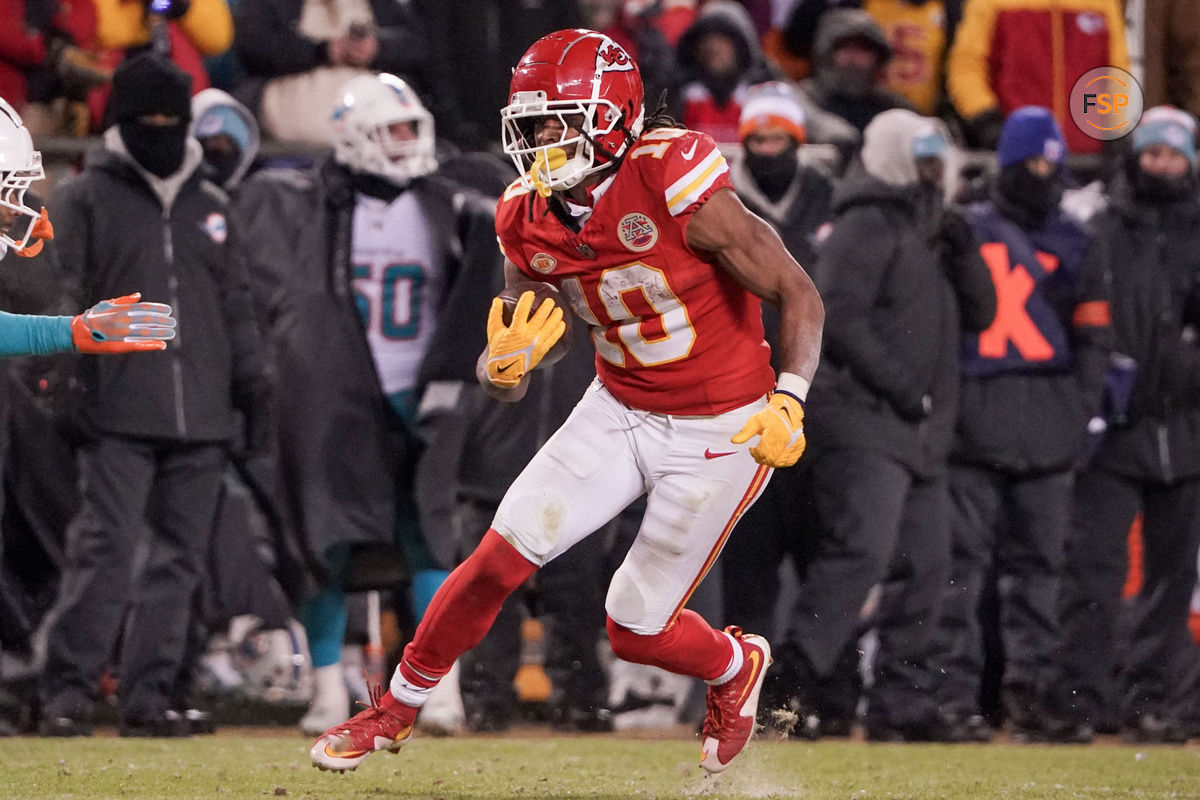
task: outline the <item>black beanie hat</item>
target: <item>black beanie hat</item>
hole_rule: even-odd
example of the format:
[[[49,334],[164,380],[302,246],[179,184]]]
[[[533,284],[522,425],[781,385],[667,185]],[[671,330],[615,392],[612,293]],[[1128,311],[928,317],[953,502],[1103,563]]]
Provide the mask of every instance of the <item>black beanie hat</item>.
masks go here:
[[[191,118],[191,101],[192,78],[167,58],[150,50],[127,59],[118,66],[113,76],[113,89],[109,101],[113,120],[118,123],[130,122],[143,115],[160,113],[179,117],[181,121],[188,122]]]

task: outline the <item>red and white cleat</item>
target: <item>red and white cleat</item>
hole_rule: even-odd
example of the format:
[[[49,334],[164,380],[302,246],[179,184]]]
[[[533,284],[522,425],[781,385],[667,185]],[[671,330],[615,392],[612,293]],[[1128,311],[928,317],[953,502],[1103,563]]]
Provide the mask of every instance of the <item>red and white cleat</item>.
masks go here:
[[[724,630],[733,636],[743,650],[743,666],[733,679],[718,686],[709,686],[706,699],[707,713],[702,732],[703,739],[700,766],[710,773],[722,772],[741,751],[754,733],[756,712],[760,693],[766,671],[772,662],[770,646],[763,636],[744,634],[737,626],[729,626]]]
[[[416,709],[401,705],[389,697],[381,701],[380,696],[374,696],[371,706],[348,720],[327,730],[310,748],[310,758],[314,766],[320,769],[340,772],[353,771],[370,753],[380,750],[396,753],[411,738]]]

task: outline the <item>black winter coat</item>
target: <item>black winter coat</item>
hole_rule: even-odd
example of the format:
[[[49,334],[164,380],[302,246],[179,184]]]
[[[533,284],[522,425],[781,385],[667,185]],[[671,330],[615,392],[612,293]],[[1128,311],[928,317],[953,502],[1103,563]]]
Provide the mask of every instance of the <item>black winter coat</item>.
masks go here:
[[[939,250],[922,232],[918,221],[913,187],[891,187],[871,177],[856,164],[835,194],[836,215],[830,236],[819,246],[813,276],[823,300],[826,314],[822,357],[807,404],[806,425],[812,448],[854,447],[883,452],[921,475],[930,476],[944,470],[958,406],[960,317],[955,289],[942,264]],[[987,289],[988,283],[976,275],[973,285]],[[923,397],[931,398],[930,413],[924,414]]]
[[[93,150],[82,173],[55,190],[56,251],[65,271],[79,279],[84,306],[140,290],[143,300],[171,303],[178,321],[177,336],[162,353],[141,353],[85,359],[81,364],[87,388],[86,419],[96,431],[107,434],[191,441],[225,441],[233,435],[232,397],[263,378],[264,361],[246,273],[228,255],[225,245],[227,195],[194,172],[185,179],[169,209],[125,156],[106,149]]]
[[[1134,478],[1163,484],[1200,474],[1200,347],[1185,338],[1185,327],[1200,328],[1200,203],[1194,197],[1160,205],[1136,198],[1122,176],[1113,187],[1111,207],[1094,220],[1098,240],[1094,254],[1112,276],[1115,350],[1136,362],[1136,378],[1126,410],[1109,406],[1109,428],[1091,464]]]
[[[314,570],[328,569],[331,550],[338,546],[391,544],[394,540],[398,482],[413,480],[414,463],[421,453],[416,440],[398,421],[382,391],[352,290],[350,256],[351,220],[356,199],[346,171],[327,160],[310,172],[263,172],[252,177],[239,192],[230,244],[248,266],[264,325],[276,381],[281,507]],[[484,323],[491,299],[503,283],[500,256],[496,245],[491,201],[464,192],[434,175],[418,180],[408,191],[418,192],[429,219],[444,227],[433,235],[451,239],[445,296],[441,298],[436,333],[419,371],[416,397],[433,382],[474,382],[474,364],[484,345]],[[452,558],[453,552],[441,553],[431,541],[436,557]],[[437,447],[425,451],[436,457]]]

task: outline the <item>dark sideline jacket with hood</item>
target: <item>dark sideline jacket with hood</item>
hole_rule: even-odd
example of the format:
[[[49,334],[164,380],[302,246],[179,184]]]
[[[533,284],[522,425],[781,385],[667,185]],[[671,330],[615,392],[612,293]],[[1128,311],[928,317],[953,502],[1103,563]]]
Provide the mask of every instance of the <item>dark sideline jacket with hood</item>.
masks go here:
[[[1166,484],[1200,474],[1200,349],[1195,340],[1195,331],[1200,329],[1200,202],[1193,196],[1155,205],[1137,201],[1123,171],[1111,187],[1111,204],[1096,220],[1097,242],[1092,257],[1112,275],[1114,350],[1131,359],[1136,377],[1127,403],[1110,403],[1105,410],[1109,427],[1091,464],[1134,479]]]
[[[183,164],[175,174],[160,179],[140,168],[128,153],[116,126],[104,133],[103,147],[90,153],[84,172],[55,191],[56,248],[64,271],[81,281],[83,306],[140,290],[144,300],[171,303],[178,320],[177,336],[162,354],[131,354],[84,360],[80,366],[88,387],[85,415],[92,428],[105,434],[191,441],[228,441],[234,434],[233,398],[265,379],[263,354],[246,272],[227,252],[227,195],[198,174],[202,154],[198,141],[188,138]]]
[[[835,193],[833,230],[819,248],[813,276],[826,310],[822,360],[807,402],[806,424],[812,448],[852,447],[882,452],[921,476],[932,476],[944,470],[958,408],[960,314],[955,285],[943,264],[937,243],[923,232],[916,199],[920,192],[912,142],[936,122],[900,109],[881,113],[867,128],[861,155]],[[987,326],[994,303],[985,297],[970,305],[980,318],[965,321],[975,329]],[[963,283],[991,291],[985,276],[977,275]]]

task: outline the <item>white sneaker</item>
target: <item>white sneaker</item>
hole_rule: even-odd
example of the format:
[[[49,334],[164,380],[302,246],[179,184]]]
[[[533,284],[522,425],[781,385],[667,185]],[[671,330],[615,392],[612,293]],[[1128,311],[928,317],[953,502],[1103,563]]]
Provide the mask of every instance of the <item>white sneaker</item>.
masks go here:
[[[429,697],[418,713],[417,724],[421,731],[434,736],[452,736],[462,732],[465,727],[465,711],[460,690],[460,662],[456,660],[450,670],[434,688]]]
[[[307,736],[320,735],[330,728],[345,720],[349,714],[350,699],[344,678],[343,667],[340,663],[317,668],[314,672],[314,694],[311,704],[299,723],[301,732]]]

